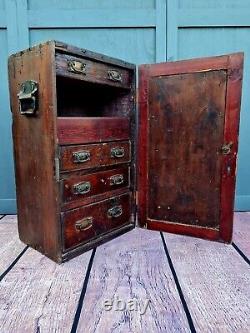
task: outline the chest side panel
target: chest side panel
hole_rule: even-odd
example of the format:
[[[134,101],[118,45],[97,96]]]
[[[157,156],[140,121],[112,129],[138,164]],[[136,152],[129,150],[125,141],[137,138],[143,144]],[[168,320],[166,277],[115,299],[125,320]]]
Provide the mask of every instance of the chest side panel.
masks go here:
[[[55,77],[53,71],[54,54],[53,49],[53,44],[47,43],[9,57],[9,72],[11,103],[13,118],[13,133],[15,165],[18,217],[18,223],[19,233],[21,240],[57,261],[60,261],[60,233],[58,224],[59,210],[58,186],[55,179],[55,160],[56,152],[55,129],[55,112],[56,108],[55,81]],[[37,101],[37,112],[33,115],[21,114],[17,95],[23,82],[30,80],[37,82],[38,91],[36,99]]]

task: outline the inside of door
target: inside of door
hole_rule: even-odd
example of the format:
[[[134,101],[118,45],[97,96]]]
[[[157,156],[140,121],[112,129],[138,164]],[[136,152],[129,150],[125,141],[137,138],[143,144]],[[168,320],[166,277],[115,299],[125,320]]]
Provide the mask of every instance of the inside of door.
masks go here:
[[[140,225],[152,229],[184,234],[212,239],[218,239],[230,242],[232,234],[233,209],[235,180],[235,166],[237,150],[238,124],[240,105],[243,55],[241,53],[225,56],[140,66],[140,94],[138,156],[139,165],[138,170],[138,185],[139,199],[138,204]]]

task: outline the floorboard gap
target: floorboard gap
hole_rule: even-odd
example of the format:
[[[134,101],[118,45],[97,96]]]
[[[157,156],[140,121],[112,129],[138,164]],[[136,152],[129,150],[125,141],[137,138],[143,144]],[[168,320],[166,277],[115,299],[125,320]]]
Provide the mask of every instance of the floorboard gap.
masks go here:
[[[177,290],[183,306],[187,319],[190,329],[191,333],[196,333],[196,330],[188,307],[182,290],[176,273],[173,263],[171,258],[162,232],[160,232],[161,237],[162,239],[163,245],[171,271],[176,285]]]
[[[96,251],[96,247],[92,252],[89,262],[85,277],[83,284],[82,290],[80,296],[77,307],[71,330],[71,333],[75,333],[77,330],[78,324],[80,317],[84,299],[86,292],[89,279],[93,263],[94,258]]]
[[[237,245],[233,242],[232,245],[234,248],[238,253],[245,261],[248,265],[250,265],[250,261],[246,255],[239,249]]]
[[[6,276],[19,260],[22,257],[29,247],[30,246],[26,246],[15,259],[9,266],[1,275],[0,278],[0,282],[2,281],[5,276]]]

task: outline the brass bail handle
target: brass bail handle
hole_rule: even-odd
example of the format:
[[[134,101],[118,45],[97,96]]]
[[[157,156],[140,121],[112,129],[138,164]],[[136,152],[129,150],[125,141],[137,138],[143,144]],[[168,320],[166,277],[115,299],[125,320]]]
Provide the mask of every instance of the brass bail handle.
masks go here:
[[[107,75],[108,73],[108,79],[115,82],[122,82],[122,76],[121,72],[120,72],[116,70],[108,70]]]
[[[116,218],[122,215],[123,212],[122,207],[121,205],[116,205],[118,206],[115,206],[109,209],[108,210],[107,214],[109,218]]]
[[[114,158],[120,158],[124,157],[125,153],[125,151],[123,147],[114,147],[116,148],[112,148],[111,151],[111,157]]]
[[[76,221],[75,225],[75,229],[78,231],[84,231],[90,229],[93,225],[93,217],[87,217],[85,218],[84,218],[80,220]]]
[[[86,194],[86,193],[90,192],[91,188],[91,183],[87,181],[88,182],[84,182],[76,184],[73,187],[73,194],[80,195]]]
[[[73,60],[69,60],[68,63],[68,71],[71,72],[78,74],[86,75],[86,64],[80,61]]]
[[[124,183],[124,178],[122,174],[116,174],[118,175],[114,175],[110,177],[110,183],[111,187],[113,185],[120,185]]]
[[[83,151],[73,152],[73,162],[76,163],[82,163],[86,162],[90,160],[90,155],[91,157],[90,151],[84,150],[86,151]]]

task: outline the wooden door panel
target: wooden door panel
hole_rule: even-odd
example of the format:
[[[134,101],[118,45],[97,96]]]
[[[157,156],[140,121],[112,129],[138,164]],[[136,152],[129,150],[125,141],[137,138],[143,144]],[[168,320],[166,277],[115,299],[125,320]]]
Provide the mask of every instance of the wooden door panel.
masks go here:
[[[152,229],[180,233],[212,239],[220,239],[228,242],[231,240],[235,181],[235,171],[242,74],[243,55],[238,53],[233,55],[151,65],[144,65],[140,67],[140,95],[138,155],[139,164],[138,171],[138,216],[140,225]]]

